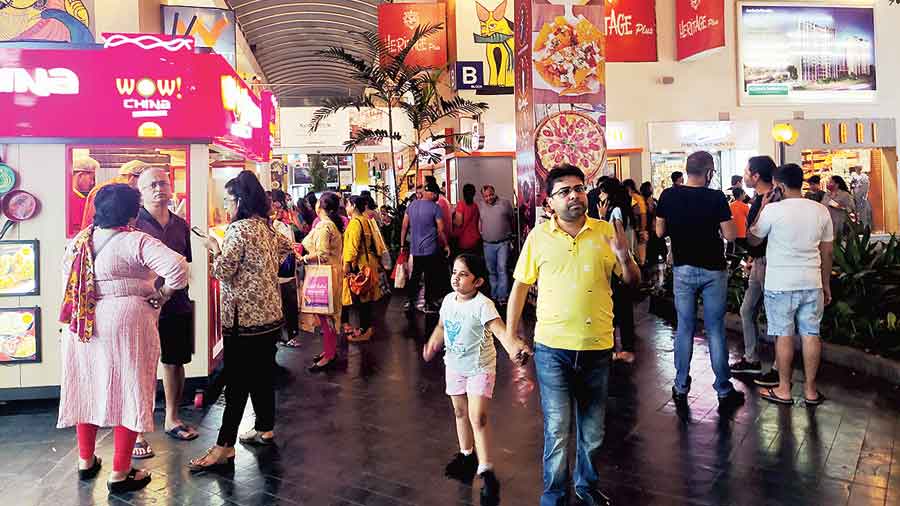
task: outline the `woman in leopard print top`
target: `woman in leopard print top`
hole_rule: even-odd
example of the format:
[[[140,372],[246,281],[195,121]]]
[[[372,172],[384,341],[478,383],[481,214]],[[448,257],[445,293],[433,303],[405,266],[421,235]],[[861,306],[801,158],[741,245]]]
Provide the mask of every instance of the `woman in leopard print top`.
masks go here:
[[[226,209],[233,218],[221,249],[215,239],[209,238],[206,244],[213,256],[211,274],[221,281],[226,394],[226,406],[216,445],[203,456],[191,461],[189,467],[195,471],[233,464],[238,428],[249,396],[252,400],[256,418],[254,429],[240,436],[240,441],[247,444],[269,445],[273,443],[275,408],[274,382],[276,343],[281,335],[283,319],[277,275],[279,267],[292,249],[291,240],[275,231],[269,221],[270,204],[260,183],[252,172],[245,171],[226,183]]]

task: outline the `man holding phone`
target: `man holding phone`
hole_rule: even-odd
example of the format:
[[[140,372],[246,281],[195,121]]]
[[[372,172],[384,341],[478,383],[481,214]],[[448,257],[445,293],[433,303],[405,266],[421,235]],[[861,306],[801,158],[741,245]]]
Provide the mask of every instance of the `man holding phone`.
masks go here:
[[[193,307],[186,288],[177,291],[166,301],[161,301],[159,328],[166,408],[165,413],[165,432],[174,439],[188,441],[198,438],[197,430],[182,422],[178,415],[178,408],[183,395],[185,378],[184,365],[190,362],[193,349]],[[188,223],[168,209],[172,196],[172,188],[168,173],[161,168],[153,167],[144,171],[137,180],[138,188],[141,193],[143,205],[138,214],[137,228],[161,241],[169,248],[185,257],[188,262],[192,261],[190,238],[190,229]],[[153,454],[141,435],[136,443],[135,456],[139,453],[138,444],[144,444],[145,453]]]

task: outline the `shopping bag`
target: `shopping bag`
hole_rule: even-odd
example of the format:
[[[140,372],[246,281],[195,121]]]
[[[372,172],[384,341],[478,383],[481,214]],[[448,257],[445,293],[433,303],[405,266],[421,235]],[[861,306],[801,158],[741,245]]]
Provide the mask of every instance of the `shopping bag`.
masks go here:
[[[320,314],[332,314],[334,311],[333,288],[332,269],[330,265],[318,265],[312,264],[306,266],[305,278],[303,284],[301,299],[301,312],[305,313]]]
[[[399,289],[405,288],[407,280],[408,274],[406,270],[406,264],[398,261],[395,267],[393,275],[394,281],[394,288]]]

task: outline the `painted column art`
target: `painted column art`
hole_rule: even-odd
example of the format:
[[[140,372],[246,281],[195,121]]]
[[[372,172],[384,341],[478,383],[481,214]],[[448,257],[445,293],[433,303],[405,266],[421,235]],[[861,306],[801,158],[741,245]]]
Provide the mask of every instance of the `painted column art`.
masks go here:
[[[95,42],[90,26],[90,0],[7,0],[0,3],[0,41],[44,41],[65,42],[85,44]]]
[[[556,165],[567,163],[582,168],[590,185],[606,171],[606,144],[605,137],[606,115],[605,57],[606,53],[604,7],[602,0],[516,0],[516,38],[520,41],[517,48],[515,83],[517,143],[517,165],[518,199],[523,219],[523,238],[534,224],[536,208],[547,197],[544,185],[548,172]]]

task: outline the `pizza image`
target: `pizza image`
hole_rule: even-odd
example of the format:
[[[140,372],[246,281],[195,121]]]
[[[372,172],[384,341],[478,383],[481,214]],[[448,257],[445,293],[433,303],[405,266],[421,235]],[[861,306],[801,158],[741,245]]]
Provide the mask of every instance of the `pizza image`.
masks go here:
[[[585,174],[586,180],[590,181],[602,170],[606,160],[606,146],[604,128],[593,118],[580,112],[567,111],[548,116],[538,127],[535,134],[535,152],[539,167],[545,174],[556,165],[566,163],[579,167]]]
[[[604,54],[604,33],[583,16],[572,18],[558,15],[552,23],[545,23],[536,38],[533,51],[534,69],[549,88],[563,96],[574,96],[598,92],[605,79]]]

